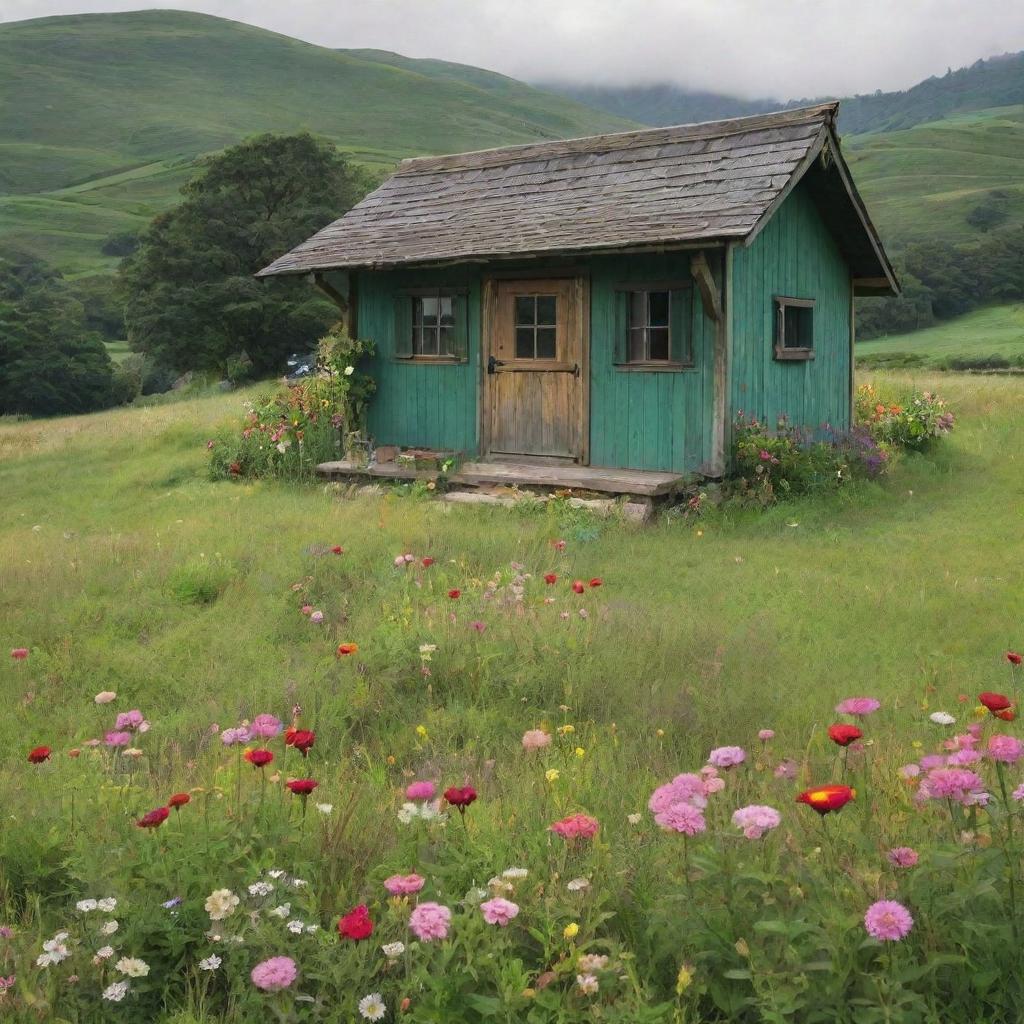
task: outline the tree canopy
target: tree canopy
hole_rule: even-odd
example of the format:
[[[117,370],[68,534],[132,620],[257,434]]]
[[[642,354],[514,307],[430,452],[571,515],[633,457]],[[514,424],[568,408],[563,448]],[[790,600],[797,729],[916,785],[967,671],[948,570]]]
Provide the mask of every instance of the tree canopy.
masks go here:
[[[300,278],[257,280],[252,274],[352,207],[373,184],[367,172],[350,164],[334,147],[306,133],[289,136],[260,135],[208,159],[201,174],[183,188],[183,203],[156,218],[141,239],[138,250],[122,263],[121,273],[126,295],[126,323],[132,347],[175,369],[224,369],[232,355],[247,354],[256,372],[279,371],[288,353],[312,346],[337,317],[337,308]]]
[[[36,415],[86,412],[114,405],[133,397],[125,389],[99,336],[88,330],[82,305],[58,273],[33,256],[9,252],[0,258],[0,414],[18,413]]]

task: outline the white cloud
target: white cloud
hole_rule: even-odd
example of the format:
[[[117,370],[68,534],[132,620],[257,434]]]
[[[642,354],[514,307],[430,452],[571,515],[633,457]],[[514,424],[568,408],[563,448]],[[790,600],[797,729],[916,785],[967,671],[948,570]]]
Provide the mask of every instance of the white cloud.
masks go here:
[[[772,96],[784,99],[904,88],[926,77],[998,53],[1024,49],[1024,4],[1017,0],[787,0],[290,0],[179,0],[174,6],[239,20],[330,47],[381,47],[415,57],[433,57],[477,65],[529,80],[555,79],[615,84],[670,81],[680,85],[752,96]],[[57,14],[167,7],[172,0],[152,4],[139,0],[0,0],[0,22]]]

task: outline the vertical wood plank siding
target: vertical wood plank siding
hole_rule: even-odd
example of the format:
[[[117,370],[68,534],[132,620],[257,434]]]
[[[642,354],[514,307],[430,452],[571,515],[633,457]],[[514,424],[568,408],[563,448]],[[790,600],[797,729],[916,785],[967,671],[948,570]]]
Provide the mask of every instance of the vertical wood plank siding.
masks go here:
[[[732,351],[730,368],[731,418],[741,413],[755,416],[772,426],[783,413],[794,423],[818,429],[827,423],[843,429],[850,425],[850,331],[851,285],[849,268],[806,191],[798,185],[749,247],[735,246],[730,304]],[[814,359],[805,361],[779,361],[774,358],[775,295],[814,299]]]
[[[663,255],[610,257],[591,260],[590,437],[590,461],[593,466],[686,472],[697,470],[710,456],[713,373],[714,323],[705,317],[699,295],[694,294],[691,321],[694,367],[674,372],[623,371],[615,366],[615,289],[631,282],[690,282],[690,251]],[[716,279],[721,284],[717,266]]]
[[[377,381],[377,391],[371,401],[368,414],[369,430],[377,444],[438,448],[476,454],[478,393],[480,377],[481,276],[478,267],[469,266],[438,270],[362,272],[358,275],[358,335],[376,342],[377,353],[366,369]],[[395,359],[395,294],[403,288],[462,287],[468,288],[468,362],[430,364]]]

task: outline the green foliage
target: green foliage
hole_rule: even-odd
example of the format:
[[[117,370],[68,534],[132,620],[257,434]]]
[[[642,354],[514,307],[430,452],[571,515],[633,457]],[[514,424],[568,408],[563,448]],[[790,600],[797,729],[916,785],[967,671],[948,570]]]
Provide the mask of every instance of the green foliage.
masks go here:
[[[306,134],[290,136],[259,136],[207,160],[202,174],[183,188],[183,204],[157,218],[142,238],[139,250],[122,264],[121,274],[127,298],[126,319],[130,344],[159,363],[179,369],[226,369],[229,360],[244,352],[257,375],[281,369],[288,353],[307,347],[337,316],[336,307],[299,277],[257,281],[252,274],[351,207],[369,186],[364,174],[351,166],[332,147]]]
[[[108,275],[90,275],[77,278],[68,284],[70,291],[83,307],[86,328],[100,336],[105,341],[117,341],[125,337],[124,298],[120,292],[116,278]]]
[[[951,432],[954,425],[954,415],[939,396],[929,391],[905,393],[895,398],[881,394],[873,384],[866,383],[859,386],[856,393],[856,414],[858,422],[865,425],[880,443],[902,449],[924,450],[937,439]]]
[[[127,380],[115,374],[113,365],[100,337],[88,329],[83,307],[59,275],[31,256],[11,254],[0,258],[0,414],[23,413],[38,416],[85,412],[129,401],[134,396]]]

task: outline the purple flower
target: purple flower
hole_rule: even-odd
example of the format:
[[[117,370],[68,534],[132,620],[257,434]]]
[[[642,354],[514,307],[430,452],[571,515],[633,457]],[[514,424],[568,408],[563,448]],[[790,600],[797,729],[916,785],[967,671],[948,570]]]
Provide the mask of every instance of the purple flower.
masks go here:
[[[902,939],[911,931],[914,922],[910,912],[899,902],[888,900],[882,900],[871,905],[866,912],[864,919],[865,928],[869,935],[879,941],[897,941]]]
[[[727,769],[740,764],[746,760],[745,750],[737,746],[725,746],[711,750],[708,759],[708,763],[717,769]]]
[[[118,747],[127,746],[131,743],[132,737],[131,733],[126,731],[111,731],[106,733],[103,741],[106,746],[113,747]]]
[[[768,831],[778,826],[781,821],[781,815],[777,810],[768,806],[758,805],[749,805],[735,811],[732,816],[732,821],[734,825],[742,829],[745,837],[749,839],[759,839]]]
[[[1014,764],[1024,756],[1024,745],[1015,737],[1003,734],[996,734],[989,738],[987,753],[989,757],[998,762],[1009,764]]]
[[[226,746],[230,746],[238,744],[246,744],[251,738],[249,731],[244,727],[224,729],[220,734],[222,743]]]
[[[835,709],[838,713],[847,714],[862,717],[875,712],[881,707],[880,701],[876,699],[868,697],[855,697],[845,699],[838,704]]]
[[[918,853],[912,848],[908,847],[897,847],[888,851],[886,855],[889,862],[895,866],[905,868],[913,867],[918,863],[919,857]]]
[[[276,992],[288,987],[294,982],[297,976],[297,970],[295,962],[290,957],[273,957],[258,964],[252,969],[251,980],[256,987],[269,992]]]
[[[249,727],[250,737],[271,738],[276,736],[281,732],[283,727],[281,721],[271,714],[264,713],[256,716],[253,720]]]
[[[430,781],[415,781],[407,786],[405,793],[408,800],[421,800],[428,801],[434,798],[436,794],[436,787],[434,783]]]

